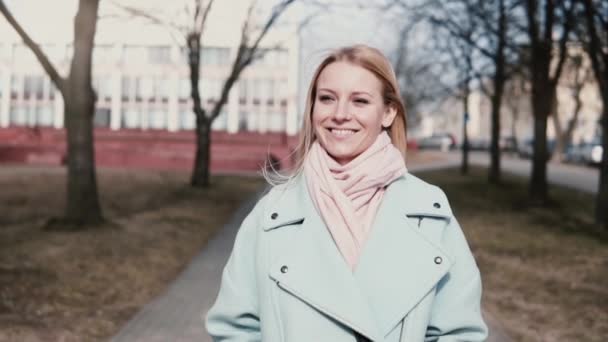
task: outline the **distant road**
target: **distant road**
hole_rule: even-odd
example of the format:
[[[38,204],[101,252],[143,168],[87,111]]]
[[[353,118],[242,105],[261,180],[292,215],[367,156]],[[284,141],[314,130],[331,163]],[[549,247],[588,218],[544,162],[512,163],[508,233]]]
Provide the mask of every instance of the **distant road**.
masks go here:
[[[548,183],[560,185],[570,188],[594,194],[597,193],[599,181],[599,168],[578,165],[562,164],[550,162],[548,165]],[[421,165],[413,165],[409,168],[414,172],[448,167],[456,167],[460,165],[461,161],[461,152],[457,151],[444,153],[435,151],[425,151],[419,153],[432,155],[438,159],[443,159],[442,161],[438,161]],[[531,173],[531,161],[527,159],[521,159],[503,154],[501,161],[501,169],[506,172],[525,177],[529,177]],[[472,152],[470,155],[470,161],[472,165],[489,166],[489,154],[486,152]]]

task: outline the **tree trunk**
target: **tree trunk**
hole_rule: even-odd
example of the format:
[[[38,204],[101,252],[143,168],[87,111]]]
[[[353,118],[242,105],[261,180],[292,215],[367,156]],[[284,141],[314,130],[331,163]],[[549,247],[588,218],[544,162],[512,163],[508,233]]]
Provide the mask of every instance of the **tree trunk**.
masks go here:
[[[469,118],[469,110],[468,106],[469,92],[468,83],[467,83],[463,100],[463,108],[464,112],[463,117],[463,134],[462,151],[461,174],[465,175],[468,173],[469,165],[469,149],[468,130],[467,130]]]
[[[505,51],[507,27],[506,9],[504,5],[504,1],[500,0],[498,3],[499,18],[498,33],[498,42],[496,54],[494,60],[495,67],[494,78],[494,92],[491,100],[492,104],[491,133],[491,153],[489,175],[489,182],[495,184],[500,183],[501,177],[501,172],[500,162],[501,152],[499,144],[500,136],[500,113],[505,82]]]
[[[551,99],[548,91],[535,93],[533,89],[532,97],[534,116],[534,134],[533,149],[532,172],[529,189],[530,198],[533,204],[545,205],[548,199],[547,170],[547,120],[551,105]]]
[[[603,112],[601,121],[602,123],[602,147],[603,145],[602,161],[600,166],[600,170],[598,192],[596,199],[596,209],[595,211],[596,223],[605,229],[608,229],[608,100],[608,96],[604,95]],[[603,90],[605,93],[606,89]]]
[[[91,85],[92,61],[92,56],[99,0],[80,0],[78,11],[75,18],[74,54],[64,92],[65,107],[64,111],[67,135],[67,150],[68,154],[67,163],[67,203],[65,215],[67,222],[77,226],[97,224],[103,221],[101,208],[99,202],[95,166],[93,134],[93,120],[95,105],[95,95]]]
[[[192,32],[186,36],[188,46],[191,92],[191,97],[193,101],[193,111],[196,118],[196,149],[195,160],[193,170],[191,177],[191,185],[195,187],[208,187],[209,183],[210,149],[211,120],[207,119],[206,112],[202,106],[202,102],[199,90],[200,68],[200,57],[201,47],[200,43],[201,35],[197,32]]]
[[[211,127],[211,123],[206,120],[200,120],[197,116],[197,131],[196,129],[197,147],[194,169],[191,180],[191,185],[195,187],[208,187],[210,183],[210,173],[209,171],[210,167]]]
[[[500,183],[501,176],[500,173],[500,155],[501,153],[499,144],[500,132],[500,111],[502,96],[502,89],[504,85],[504,81],[495,80],[495,90],[491,100],[492,104],[491,123],[491,147],[490,145],[491,159],[489,173],[489,182],[495,184]]]

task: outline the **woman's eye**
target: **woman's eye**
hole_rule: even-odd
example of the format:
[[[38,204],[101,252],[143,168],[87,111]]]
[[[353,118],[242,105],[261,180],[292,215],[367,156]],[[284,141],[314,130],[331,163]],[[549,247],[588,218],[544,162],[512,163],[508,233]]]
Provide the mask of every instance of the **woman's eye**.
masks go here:
[[[355,98],[355,103],[360,104],[369,104],[369,101],[367,99],[361,98],[357,98],[356,100]]]
[[[322,95],[318,97],[321,102],[328,102],[332,100],[332,97],[327,95]]]

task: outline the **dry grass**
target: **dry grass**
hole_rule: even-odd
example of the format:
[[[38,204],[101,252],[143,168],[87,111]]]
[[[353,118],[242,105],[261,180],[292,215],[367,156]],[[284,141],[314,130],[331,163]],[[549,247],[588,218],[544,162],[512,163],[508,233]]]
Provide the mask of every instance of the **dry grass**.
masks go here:
[[[529,208],[526,204],[527,185],[520,179],[508,176],[502,186],[488,186],[485,171],[474,169],[470,177],[461,177],[456,170],[451,170],[425,173],[423,178],[442,187],[446,192],[469,241],[481,270],[484,283],[484,307],[500,320],[515,341],[605,341],[608,335],[608,232],[599,230],[592,224],[594,199],[591,195],[563,189],[551,188],[553,203],[547,208]]]
[[[100,229],[77,232],[47,232],[40,229],[48,218],[61,212],[64,201],[64,172],[60,169],[43,169],[19,167],[0,168],[0,293],[0,341],[92,341],[105,340],[119,329],[139,308],[161,292],[203,246],[213,231],[225,223],[242,200],[254,193],[263,184],[259,178],[233,177],[215,177],[210,191],[195,190],[187,186],[188,174],[104,170],[100,172],[100,191],[105,215],[112,223]]]

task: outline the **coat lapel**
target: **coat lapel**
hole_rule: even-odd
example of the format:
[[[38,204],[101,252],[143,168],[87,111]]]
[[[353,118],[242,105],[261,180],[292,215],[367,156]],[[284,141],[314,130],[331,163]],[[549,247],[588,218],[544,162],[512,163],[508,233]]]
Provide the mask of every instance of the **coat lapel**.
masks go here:
[[[420,196],[412,196],[414,192],[405,178],[400,178],[391,184],[385,193],[370,235],[360,258],[355,274],[358,285],[366,295],[383,337],[389,334],[394,328],[436,284],[447,272],[451,264],[449,257],[432,242],[428,240],[418,231],[418,227],[412,226],[407,216],[411,214],[441,217],[446,214],[425,210],[426,206],[433,208],[433,201],[428,205],[423,203],[426,199]],[[427,201],[432,201],[430,196]]]
[[[310,199],[304,182],[300,182],[293,191],[286,191],[287,196],[281,198],[271,210],[270,217],[275,213],[277,218],[282,216],[284,220],[277,220],[273,222],[266,222],[266,230],[272,230],[284,226],[284,221],[290,224],[297,222],[301,225],[290,239],[288,250],[275,258],[275,262],[270,265],[269,276],[283,289],[328,316],[372,340],[378,340],[380,335],[377,324],[365,295],[361,291],[352,272],[341,255],[323,221],[316,211]],[[297,211],[300,215],[292,212]]]

